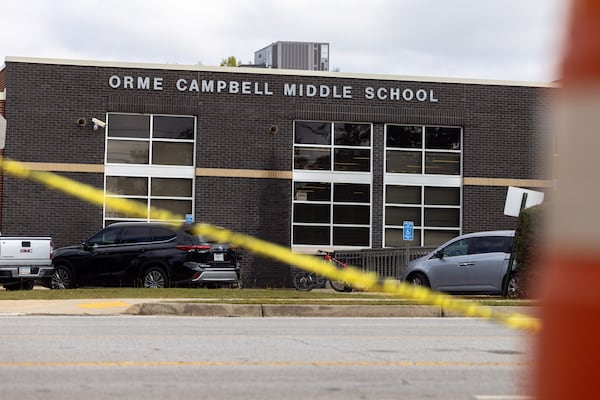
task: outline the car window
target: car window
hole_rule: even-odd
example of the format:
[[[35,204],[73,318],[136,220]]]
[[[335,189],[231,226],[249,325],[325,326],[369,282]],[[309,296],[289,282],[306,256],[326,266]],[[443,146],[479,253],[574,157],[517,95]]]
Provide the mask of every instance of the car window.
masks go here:
[[[180,232],[180,235],[179,240],[180,240],[182,244],[189,244],[193,245],[199,243],[195,241],[195,236],[192,235],[187,232],[183,231],[184,232]]]
[[[505,237],[505,243],[506,247],[505,252],[508,253],[512,253],[513,245],[513,237]]]
[[[159,227],[152,227],[151,231],[152,233],[152,240],[155,241],[167,241],[172,239],[176,237],[176,233],[173,231],[167,228]]]
[[[196,237],[199,243],[216,244],[217,244],[217,241],[212,239],[207,239],[206,237],[200,236],[197,235]]]
[[[471,244],[469,250],[469,254],[477,254],[499,252],[504,252],[507,250],[507,246],[506,237],[500,236],[487,236],[485,237],[477,237],[472,239]]]
[[[88,240],[88,245],[92,246],[97,245],[109,245],[118,243],[119,236],[121,229],[119,228],[106,228],[98,233]]]
[[[208,239],[200,235],[196,235],[195,233],[190,230],[186,230],[184,233],[184,237],[189,238],[192,242],[201,243],[215,244],[218,242],[212,239]]]
[[[128,226],[123,228],[122,235],[121,233],[120,243],[124,244],[137,243],[146,243],[152,241],[152,236],[149,227],[143,226]]]
[[[461,239],[450,244],[442,249],[443,257],[450,257],[466,255],[468,250],[469,244],[470,239]]]

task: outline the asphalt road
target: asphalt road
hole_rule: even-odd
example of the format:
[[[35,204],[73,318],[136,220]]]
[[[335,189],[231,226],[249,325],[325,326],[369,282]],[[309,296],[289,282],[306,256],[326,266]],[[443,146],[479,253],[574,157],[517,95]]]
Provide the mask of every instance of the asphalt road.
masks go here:
[[[377,399],[486,399],[490,396],[514,396],[523,394],[528,371],[528,335],[493,323],[474,319],[452,318],[239,318],[112,316],[5,316],[0,316],[0,398],[4,400],[52,399],[193,399]],[[511,399],[516,397],[492,397]]]

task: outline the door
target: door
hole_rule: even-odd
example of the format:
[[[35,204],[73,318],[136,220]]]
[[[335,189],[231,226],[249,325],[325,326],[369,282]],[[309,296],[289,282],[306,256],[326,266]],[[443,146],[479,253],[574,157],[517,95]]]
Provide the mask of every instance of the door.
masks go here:
[[[138,276],[138,271],[132,268],[132,261],[145,251],[147,247],[151,245],[152,238],[150,232],[150,227],[144,226],[123,226],[125,227],[106,228],[106,232],[102,231],[88,242],[88,248],[91,244],[88,266],[86,273],[85,282],[91,285],[114,286],[130,285]]]
[[[117,286],[130,285],[137,279],[139,274],[132,262],[147,250],[152,244],[151,226],[126,226],[122,227],[117,244],[113,246],[107,246],[101,254],[95,259],[96,263],[95,268],[98,274],[98,278],[103,284],[111,286]]]
[[[481,237],[473,238],[469,250],[469,264],[466,270],[470,290],[474,291],[495,292],[500,292],[502,288],[502,280],[507,268],[510,256],[510,249],[511,237],[503,236],[487,236]]]
[[[468,259],[468,253],[469,243],[471,239],[465,238],[451,243],[438,252],[440,256],[435,255],[428,260],[427,273],[432,288],[436,290],[449,291],[457,291],[464,290],[467,284],[466,270],[464,265]]]
[[[101,279],[102,273],[102,266],[108,262],[109,253],[118,245],[121,232],[121,228],[115,227],[107,227],[96,234],[85,242],[83,246],[83,254],[74,261],[75,272],[77,276],[78,285],[99,285],[103,284]]]

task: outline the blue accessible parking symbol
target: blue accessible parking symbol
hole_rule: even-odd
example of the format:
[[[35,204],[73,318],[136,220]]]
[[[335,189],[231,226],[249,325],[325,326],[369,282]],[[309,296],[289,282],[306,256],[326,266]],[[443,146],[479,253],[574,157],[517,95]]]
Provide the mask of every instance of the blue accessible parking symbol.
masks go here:
[[[414,222],[412,221],[404,221],[403,224],[403,240],[406,241],[413,241],[414,237]]]

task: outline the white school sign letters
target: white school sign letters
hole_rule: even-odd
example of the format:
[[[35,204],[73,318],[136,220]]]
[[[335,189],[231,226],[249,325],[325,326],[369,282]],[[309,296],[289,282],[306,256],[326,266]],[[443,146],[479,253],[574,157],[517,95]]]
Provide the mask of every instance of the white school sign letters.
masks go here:
[[[353,99],[357,94],[353,87],[348,85],[339,86],[335,85],[288,83],[277,86],[269,82],[202,79],[193,79],[179,78],[172,83],[178,92],[201,93],[255,95],[271,96],[277,93],[287,97],[307,97],[318,98]],[[372,100],[438,103],[433,89],[397,87],[367,87],[360,91],[358,95],[366,99]],[[113,75],[108,78],[108,85],[113,89],[152,91],[162,91],[165,86],[165,80],[161,77],[123,76]]]

